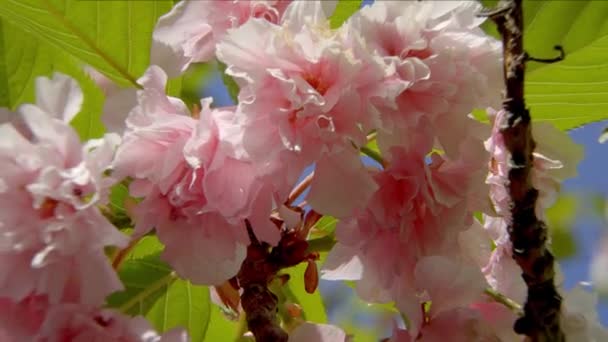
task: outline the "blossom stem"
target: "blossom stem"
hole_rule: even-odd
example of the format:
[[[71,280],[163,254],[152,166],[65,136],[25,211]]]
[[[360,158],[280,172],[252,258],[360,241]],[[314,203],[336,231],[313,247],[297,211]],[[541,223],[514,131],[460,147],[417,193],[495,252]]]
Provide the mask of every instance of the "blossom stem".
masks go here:
[[[134,296],[128,301],[118,308],[119,311],[126,313],[135,305],[140,302],[144,300],[160,289],[166,286],[168,287],[171,283],[177,279],[177,276],[175,272],[170,272],[165,276],[159,279],[155,282],[151,284],[146,288],[136,295]]]
[[[385,168],[387,167],[387,163],[386,162],[379,153],[373,150],[366,146],[364,146],[360,148],[361,152],[371,158],[377,162]]]
[[[132,249],[138,244],[141,239],[142,238],[138,238],[136,239],[132,239],[128,245],[124,248],[119,250],[118,251],[114,256],[112,259],[112,266],[114,270],[118,270],[120,267],[125,258]]]
[[[298,183],[289,195],[285,203],[285,204],[289,205],[293,203],[310,185],[311,184],[314,177],[314,171],[307,176],[299,183]]]
[[[566,341],[560,326],[561,297],[557,291],[554,282],[554,257],[546,246],[548,234],[546,224],[536,216],[535,209],[539,191],[532,186],[531,174],[535,144],[532,136],[531,117],[524,100],[524,80],[526,55],[523,45],[523,21],[522,0],[504,0],[499,3],[500,10],[488,15],[495,22],[502,37],[503,45],[503,65],[506,93],[502,108],[506,113],[507,123],[501,129],[501,135],[510,154],[510,168],[508,176],[507,188],[511,199],[511,207],[508,231],[512,245],[513,258],[522,270],[522,276],[527,286],[527,297],[522,316],[516,322],[514,326],[515,333],[527,335],[530,341]]]
[[[494,300],[494,301],[503,305],[509,309],[517,314],[521,314],[522,312],[522,308],[520,304],[516,302],[504,295],[491,288],[486,288],[483,292]]]

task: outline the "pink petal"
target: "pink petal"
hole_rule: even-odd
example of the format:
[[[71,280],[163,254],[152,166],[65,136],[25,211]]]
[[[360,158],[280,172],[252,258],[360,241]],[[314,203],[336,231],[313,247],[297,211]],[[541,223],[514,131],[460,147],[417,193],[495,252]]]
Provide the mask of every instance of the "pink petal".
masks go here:
[[[158,235],[165,248],[162,256],[176,271],[180,275],[196,284],[207,285],[219,285],[228,279],[236,275],[246,254],[246,246],[236,238],[235,229],[245,229],[241,224],[237,227],[229,225],[217,214],[207,214],[202,221],[203,225],[179,225],[158,229]]]
[[[323,158],[317,162],[315,170],[315,175],[311,185],[311,190],[307,197],[308,202],[318,213],[327,214],[340,218],[351,214],[354,209],[364,207],[373,194],[378,188],[369,171],[368,172],[357,154],[349,151],[333,154]]]
[[[288,341],[291,342],[308,342],[312,341],[319,342],[344,342],[346,339],[346,335],[344,331],[336,326],[324,324],[317,324],[306,322],[304,322],[291,332]]]
[[[36,78],[36,103],[42,110],[54,117],[68,124],[76,115],[80,111],[83,101],[83,94],[79,86],[75,80],[68,76],[55,72],[52,78],[40,77]]]
[[[331,250],[321,270],[322,278],[326,280],[361,280],[363,273],[363,265],[358,255],[356,249],[337,243]]]
[[[484,290],[487,285],[481,272],[477,266],[471,266],[451,259],[446,257],[436,256],[426,257],[421,259],[416,266],[415,273],[417,287],[421,289],[425,289],[428,293],[432,302],[431,311],[431,315],[436,315],[440,312],[461,306],[465,306],[477,299],[483,294]]]

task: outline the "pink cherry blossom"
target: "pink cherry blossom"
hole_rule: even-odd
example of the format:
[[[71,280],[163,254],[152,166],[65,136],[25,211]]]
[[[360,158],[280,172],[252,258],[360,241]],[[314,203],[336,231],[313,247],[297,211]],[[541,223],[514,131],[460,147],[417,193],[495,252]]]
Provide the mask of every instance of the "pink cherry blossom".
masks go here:
[[[597,309],[598,298],[597,294],[586,290],[581,283],[569,292],[563,295],[564,299],[562,307],[563,309],[561,324],[567,340],[572,341],[603,341],[608,339],[608,330],[599,323],[599,319]]]
[[[142,316],[130,317],[109,309],[100,309],[86,305],[70,303],[49,304],[45,297],[36,296],[26,298],[19,302],[15,302],[7,298],[0,298],[0,336],[6,336],[5,342],[30,341],[40,342],[85,341],[156,342],[184,342],[189,341],[188,335],[184,330],[179,328],[173,329],[163,334],[158,334]]]
[[[46,342],[73,341],[78,342],[83,341],[99,342],[106,341],[129,342],[188,342],[189,338],[186,332],[180,328],[173,329],[163,334],[158,334],[144,318],[140,316],[132,318],[110,310],[89,309],[81,306],[70,304],[64,304],[49,308],[45,322],[44,322],[35,341]]]
[[[378,1],[356,13],[347,23],[352,35],[361,35],[370,50],[383,60],[387,68],[394,69],[395,73],[389,73],[383,86],[399,84],[397,96],[393,101],[386,101],[381,112],[381,128],[378,132],[379,146],[386,153],[390,147],[399,144],[411,144],[416,135],[403,137],[402,131],[420,131],[420,125],[429,122],[432,133],[437,136],[443,150],[450,155],[454,155],[461,137],[473,134],[475,123],[467,115],[474,109],[499,103],[502,89],[502,72],[500,60],[500,43],[487,35],[478,27],[482,21],[475,16],[481,5],[473,1],[427,2],[401,1]]]
[[[490,195],[494,208],[495,213],[484,217],[484,224],[496,246],[484,268],[484,272],[491,286],[500,292],[519,302],[524,302],[526,294],[526,286],[520,275],[520,269],[511,256],[511,250],[512,246],[507,231],[507,226],[510,219],[510,198],[506,187],[508,183],[508,169],[510,154],[506,148],[500,131],[507,123],[507,114],[504,110],[496,111],[488,108],[488,113],[493,124],[491,136],[485,141],[485,147],[492,157],[489,166],[489,171],[486,181],[490,187]],[[562,181],[568,178],[576,176],[576,166],[582,158],[583,154],[582,147],[574,143],[566,133],[559,131],[553,126],[543,122],[533,124],[532,133],[537,144],[534,154],[534,161],[531,174],[533,186],[539,190],[539,198],[536,203],[536,215],[542,219],[544,215],[544,211],[553,204],[558,193]]]
[[[608,238],[604,236],[595,252],[591,263],[590,268],[591,279],[593,283],[595,288],[599,293],[604,294],[608,292]]]
[[[46,316],[48,310],[49,304],[46,296],[29,296],[18,302],[6,297],[0,297],[0,340],[7,342],[32,341],[34,336],[37,334]]]
[[[341,217],[366,201],[376,188],[358,159],[359,153],[356,147],[366,145],[366,135],[373,127],[369,98],[375,95],[375,90],[384,75],[381,65],[354,57],[351,47],[346,47],[340,34],[329,29],[320,2],[316,1],[293,2],[287,9],[279,26],[267,21],[253,19],[227,34],[218,45],[218,58],[228,66],[227,73],[235,78],[241,87],[238,113],[243,124],[243,145],[255,162],[262,165],[268,165],[267,170],[286,184],[291,184],[300,176],[287,168],[302,168],[316,163],[315,180],[307,200],[317,211]],[[326,192],[321,186],[334,183],[340,191]],[[349,168],[337,168],[333,159],[340,160]],[[347,195],[343,189],[357,190],[357,195]]]
[[[357,281],[357,293],[364,300],[374,302],[396,301],[398,309],[407,315],[413,325],[409,331],[416,337],[418,327],[424,320],[420,309],[422,304],[428,301],[433,302],[431,316],[437,316],[444,310],[467,305],[470,301],[481,296],[486,283],[480,269],[482,262],[468,246],[459,242],[459,235],[471,229],[481,229],[473,219],[472,213],[481,201],[472,199],[484,197],[483,179],[472,170],[465,166],[468,157],[463,153],[463,160],[451,160],[436,154],[430,164],[425,163],[425,152],[414,147],[409,151],[394,147],[389,158],[390,166],[374,175],[378,188],[365,209],[352,218],[342,220],[338,225],[336,232],[338,243],[330,253],[323,268],[323,279],[344,279]],[[460,192],[454,191],[456,183],[463,188]],[[484,164],[483,159],[469,165]]]
[[[136,224],[135,229],[138,236],[154,228],[165,247],[163,256],[180,275],[200,284],[219,285],[237,273],[244,258],[246,246],[249,242],[244,225],[244,218],[250,220],[259,239],[275,245],[279,240],[279,232],[269,219],[274,197],[273,188],[259,176],[258,169],[250,161],[239,140],[239,126],[235,119],[234,108],[210,109],[210,100],[203,100],[200,120],[192,117],[182,102],[164,95],[166,76],[160,68],[152,66],[140,80],[144,89],[137,92],[137,101],[127,99],[127,103],[138,103],[129,112],[122,144],[118,148],[113,166],[115,177],[131,177],[130,191],[133,196],[144,198],[133,211]],[[118,103],[106,108],[121,108],[122,104]]]
[[[56,73],[52,79],[42,78],[37,79],[37,105],[28,104],[20,106],[17,124],[0,124],[0,160],[3,166],[0,173],[0,295],[19,301],[32,294],[47,294],[50,302],[68,301],[92,304],[101,304],[107,294],[122,288],[120,281],[108,262],[104,252],[106,246],[125,246],[127,240],[100,212],[96,206],[105,200],[109,186],[114,182],[103,174],[109,168],[118,138],[110,135],[98,140],[92,140],[82,146],[75,131],[67,124],[80,109],[82,94],[75,81]]]
[[[393,329],[393,334],[389,341],[394,342],[426,341],[431,342],[444,340],[465,342],[472,341],[523,341],[523,338],[515,334],[512,328],[517,315],[499,303],[481,302],[473,302],[470,306],[455,308],[444,311],[432,318],[424,320],[413,336],[410,329],[406,330],[398,328]]]
[[[151,62],[162,67],[172,76],[184,72],[191,63],[202,62],[208,62],[214,58],[216,45],[229,29],[241,26],[251,18],[259,18],[274,23],[278,23],[291,0],[252,1],[248,0],[224,1],[194,1],[186,0],[176,4],[171,11],[160,18],[154,30],[151,57]]]
[[[306,342],[310,341],[327,342],[342,342],[346,341],[346,335],[344,331],[335,326],[324,324],[316,324],[308,322],[303,322],[289,334],[289,342]]]
[[[536,143],[536,148],[534,154],[534,162],[532,170],[532,185],[539,190],[539,198],[537,202],[536,211],[537,216],[544,217],[544,210],[551,206],[554,202],[559,190],[561,182],[577,175],[577,166],[583,157],[583,147],[577,144],[564,132],[558,130],[552,125],[544,122],[534,123],[532,132]],[[491,155],[490,172],[486,180],[491,188],[490,194],[497,213],[504,216],[508,214],[508,194],[505,187],[508,176],[508,164],[510,156],[504,144],[503,138],[500,134],[500,129],[506,125],[507,115],[504,110],[496,111],[488,108],[488,113],[493,124],[491,137],[485,141],[486,148]]]

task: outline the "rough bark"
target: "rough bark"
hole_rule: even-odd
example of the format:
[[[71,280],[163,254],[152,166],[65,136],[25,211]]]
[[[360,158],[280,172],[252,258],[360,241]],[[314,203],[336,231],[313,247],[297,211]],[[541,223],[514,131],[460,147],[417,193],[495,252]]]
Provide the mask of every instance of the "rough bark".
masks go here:
[[[531,180],[535,143],[532,136],[530,114],[524,102],[524,83],[525,63],[528,58],[523,46],[523,27],[522,0],[506,0],[499,3],[498,9],[489,15],[497,25],[503,41],[504,53],[504,72],[506,91],[503,108],[507,113],[507,124],[501,131],[506,147],[511,154],[508,188],[511,199],[511,217],[508,230],[512,244],[513,257],[522,270],[522,276],[528,288],[523,316],[516,321],[514,328],[517,333],[527,335],[529,341],[566,341],[560,326],[560,317],[561,297],[557,291],[554,282],[554,257],[547,247],[547,225],[535,215],[535,207],[539,191],[533,187]]]
[[[241,304],[246,316],[248,327],[254,336],[257,342],[284,342],[288,341],[288,335],[280,326],[277,318],[278,306],[277,296],[269,290],[268,286],[272,280],[276,278],[278,273],[281,269],[297,265],[304,261],[318,259],[318,254],[307,252],[308,244],[297,231],[283,231],[278,246],[271,248],[266,243],[258,241],[249,222],[245,221],[251,243],[248,247],[246,257],[237,276],[238,284],[243,290],[241,297]]]

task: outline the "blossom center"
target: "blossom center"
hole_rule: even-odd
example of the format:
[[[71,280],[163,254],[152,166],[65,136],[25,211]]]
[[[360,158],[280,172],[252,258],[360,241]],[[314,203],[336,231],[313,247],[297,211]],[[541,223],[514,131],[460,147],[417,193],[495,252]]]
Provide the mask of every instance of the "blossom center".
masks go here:
[[[306,74],[303,78],[305,81],[321,95],[325,95],[330,85],[319,77],[310,74]]]
[[[39,211],[40,215],[40,218],[45,219],[46,219],[50,218],[54,216],[54,212],[59,202],[57,200],[50,198],[45,198],[45,199],[41,206],[40,207]]]

